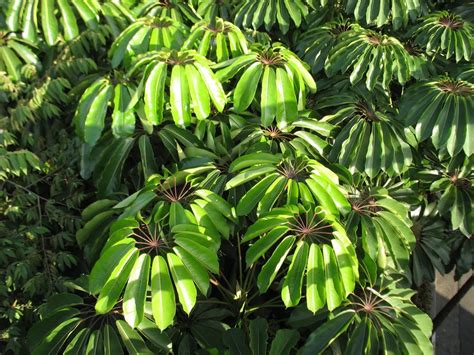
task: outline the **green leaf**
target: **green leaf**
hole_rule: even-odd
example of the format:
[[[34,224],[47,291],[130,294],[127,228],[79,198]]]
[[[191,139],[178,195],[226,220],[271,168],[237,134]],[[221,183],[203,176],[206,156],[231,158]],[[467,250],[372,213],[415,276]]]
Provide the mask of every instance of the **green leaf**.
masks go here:
[[[86,327],[82,329],[74,336],[66,347],[64,351],[64,355],[75,355],[81,353],[83,350],[88,339],[89,339],[90,330],[91,329]]]
[[[118,355],[123,354],[122,346],[119,338],[116,331],[111,325],[107,323],[102,329],[103,355]]]
[[[8,28],[12,31],[17,31],[19,28],[20,10],[21,12],[23,0],[14,0],[9,3],[8,11],[7,9],[5,22]]]
[[[123,312],[125,320],[131,327],[135,328],[143,320],[147,288],[149,279],[151,260],[149,254],[141,254],[137,259],[130,273],[124,295],[123,300]]]
[[[350,76],[350,82],[354,85],[361,80],[366,71],[373,53],[377,49],[371,46],[368,46],[364,51],[357,61],[354,65]]]
[[[389,212],[385,211],[379,211],[378,214],[380,216],[387,222],[391,224],[398,232],[398,233],[402,238],[410,249],[414,249],[416,242],[416,238],[413,232],[410,228],[412,224],[410,220],[406,218],[406,215],[401,218],[396,218],[399,216],[393,216],[393,214]],[[406,222],[410,224],[408,226]]]
[[[246,253],[246,262],[248,267],[258,260],[262,256],[277,242],[278,242],[288,230],[288,226],[277,226],[250,246]]]
[[[6,67],[7,72],[9,76],[11,76],[13,80],[17,80],[21,78],[20,70],[22,65],[19,59],[16,55],[9,47],[5,46],[1,46],[0,49],[0,58],[2,59],[3,63]]]
[[[227,48],[226,37],[223,32],[219,32],[216,36],[216,54],[217,60],[218,62],[222,62],[225,60],[229,59],[229,52]]]
[[[46,339],[48,335],[54,331],[54,329],[68,320],[71,319],[80,312],[76,309],[67,307],[51,314],[40,322],[34,324],[28,332],[26,340],[27,340],[28,346],[31,351],[38,348]]]
[[[266,192],[260,201],[258,205],[257,211],[258,215],[264,214],[270,210],[277,202],[280,196],[284,192],[285,188],[288,191],[289,181],[282,176],[278,176],[276,180],[269,186]]]
[[[293,236],[288,236],[280,243],[266,263],[264,265],[258,276],[257,281],[257,285],[259,290],[261,294],[265,293],[268,289],[273,281],[291,249],[294,243],[296,238]]]
[[[249,66],[239,80],[236,86],[233,97],[234,99],[234,106],[237,112],[241,112],[249,107],[255,95],[257,88],[259,82],[263,71],[263,65],[259,62],[255,62]]]
[[[210,97],[205,84],[201,76],[195,67],[192,65],[187,64],[185,67],[186,76],[188,80],[189,85],[189,89],[192,101],[192,106],[197,118],[200,119],[204,119],[208,117],[211,111],[210,106]]]
[[[130,354],[153,354],[147,347],[145,343],[138,333],[128,325],[125,321],[121,320],[117,320],[116,325],[119,332],[122,340],[125,346]]]
[[[89,355],[93,355],[100,354],[103,348],[102,337],[102,332],[100,328],[92,331],[90,335],[88,343],[86,347],[85,353]]]
[[[468,212],[471,208],[472,204],[470,198],[464,198],[464,192],[460,188],[454,187],[454,203],[451,210],[451,218],[452,226],[454,230],[458,229],[464,222],[464,218],[468,216]]]
[[[96,98],[93,101],[90,107],[90,109],[85,119],[84,126],[84,141],[90,145],[94,146],[100,137],[104,127],[104,121],[107,111],[107,106],[110,99],[112,95],[113,90],[113,86],[107,83],[98,93]]]
[[[124,137],[128,137],[132,135],[135,129],[135,115],[132,109],[128,108],[131,98],[130,94],[127,87],[121,84],[117,84],[115,88],[114,93],[114,109],[112,115],[112,131],[115,137],[119,138]]]
[[[347,328],[352,321],[355,315],[355,310],[345,310],[323,324],[310,334],[305,344],[301,350],[301,355],[312,355],[321,353],[324,350]]]
[[[42,28],[46,42],[49,46],[53,46],[56,43],[58,35],[58,22],[54,14],[55,11],[54,0],[41,0],[41,20]]]
[[[105,234],[108,227],[110,223],[115,217],[117,211],[111,210],[106,210],[106,211],[99,213],[93,218],[85,224],[83,228],[77,231],[76,236],[76,240],[79,246],[84,246],[90,241],[91,237],[96,237],[90,242],[95,242],[99,237]]]
[[[276,67],[276,73],[277,105],[276,118],[280,129],[284,128],[290,123],[296,120],[298,116],[297,102],[294,88],[290,80],[286,71],[280,67]]]
[[[163,120],[163,111],[165,100],[165,93],[164,91],[167,74],[167,65],[163,62],[158,62],[153,68],[149,74],[145,84],[144,97],[144,109],[146,118],[155,125],[160,124]]]
[[[101,291],[115,268],[125,255],[129,254],[134,248],[134,240],[130,238],[126,238],[115,244],[103,252],[103,253],[92,269],[89,278],[89,291],[93,294],[97,294]]]
[[[240,156],[231,163],[228,171],[231,173],[247,168],[254,167],[257,165],[263,165],[278,164],[281,159],[281,154],[274,154],[262,152],[257,153],[252,153]]]
[[[192,255],[182,248],[177,246],[172,249],[178,256],[182,261],[191,275],[192,278],[196,285],[199,289],[203,295],[207,295],[207,292],[209,288],[209,276],[208,272]]]
[[[220,245],[220,241],[219,232],[215,229],[213,223],[212,225],[200,226],[193,224],[181,224],[173,227],[172,232],[175,233],[175,239],[184,239],[193,241],[197,241],[207,248],[217,251]]]
[[[300,336],[297,330],[291,329],[279,329],[276,333],[274,340],[272,342],[270,350],[269,355],[287,355],[291,354],[298,341]]]
[[[189,253],[207,269],[214,273],[219,273],[219,265],[217,256],[214,250],[210,249],[194,238],[194,240],[190,238],[176,238],[176,243]]]
[[[311,179],[315,181],[318,185],[322,187],[323,191],[327,192],[336,208],[344,215],[348,214],[352,209],[351,205],[346,197],[340,190],[338,185],[333,181],[335,180],[330,180],[331,177],[323,171],[314,170]],[[328,204],[332,209],[331,203]]]
[[[233,219],[232,212],[232,208],[229,203],[225,200],[219,195],[209,190],[201,189],[194,192],[195,195],[200,197],[212,205],[212,207],[219,211],[222,215],[231,220]]]
[[[58,0],[58,4],[61,14],[63,22],[62,22],[64,29],[64,37],[66,41],[70,41],[75,38],[79,35],[79,30],[77,25],[77,21],[73,11],[67,0]]]
[[[281,291],[282,299],[286,307],[295,307],[300,302],[304,275],[308,258],[309,246],[305,241],[300,240],[297,244],[294,254]]]
[[[325,305],[326,301],[325,280],[324,259],[321,250],[317,244],[312,243],[309,252],[307,268],[307,276],[306,285],[307,283],[306,295],[307,307],[314,314]]]
[[[151,299],[153,317],[160,330],[164,330],[173,323],[174,317],[176,312],[175,295],[168,268],[166,261],[162,256],[158,255],[154,257],[151,272],[151,283],[152,301]]]
[[[64,344],[67,339],[71,334],[81,323],[81,318],[75,317],[66,320],[60,324],[54,329],[48,333],[46,337],[41,340],[43,340],[40,345],[32,350],[31,354],[52,354],[59,353],[60,349],[64,346]]]
[[[153,148],[150,141],[149,137],[146,135],[142,135],[139,139],[138,143],[139,143],[140,154],[141,158],[141,163],[144,176],[145,180],[147,180],[149,176],[153,175],[154,173],[158,172],[158,167],[155,158]]]
[[[92,83],[85,91],[81,97],[77,106],[76,112],[73,121],[75,126],[76,132],[81,139],[85,140],[85,123],[87,118],[91,113],[92,107],[98,95],[107,83],[107,81],[101,78]]]
[[[135,248],[131,248],[120,260],[113,270],[99,294],[95,307],[97,314],[107,314],[116,304],[128,279],[130,273],[135,263],[138,252]]]
[[[246,54],[221,63],[214,67],[226,65],[226,67],[220,70],[216,74],[216,78],[221,81],[225,82],[233,77],[237,74],[240,69],[255,61],[256,59],[256,54],[250,53],[251,54]]]
[[[322,248],[324,264],[325,268],[325,282],[327,305],[329,310],[331,311],[338,307],[342,303],[344,290],[341,280],[338,267],[336,262],[336,258],[333,250],[328,244],[323,244]]]
[[[10,41],[6,44],[15,51],[25,63],[29,63],[33,64],[38,67],[42,66],[41,65],[35,53],[27,46],[20,43],[16,41]]]
[[[196,302],[197,293],[196,288],[193,282],[190,274],[184,265],[180,258],[173,253],[168,253],[167,258],[176,289],[178,293],[178,297],[184,311],[189,315],[193,308]]]
[[[118,202],[115,200],[107,199],[103,199],[94,202],[89,205],[82,211],[81,216],[83,221],[89,221],[96,217],[99,213],[106,211],[107,211]]]
[[[170,88],[170,98],[171,110],[174,121],[177,125],[185,127],[191,123],[190,108],[190,103],[188,83],[183,65],[174,65],[172,69],[171,75]]]
[[[214,105],[219,112],[222,112],[225,106],[226,102],[226,96],[221,84],[212,72],[207,66],[202,64],[198,62],[194,62],[194,65],[198,70],[206,86],[209,93],[212,101]]]
[[[113,68],[118,67],[123,60],[131,40],[137,33],[139,31],[143,28],[143,23],[137,22],[132,24],[128,27],[116,38],[111,47],[109,51],[109,57],[111,57],[111,63]],[[87,6],[84,2],[82,5],[84,6],[78,6],[83,0],[79,0],[75,5],[78,10],[82,9],[86,10]],[[83,12],[86,13],[86,11]]]
[[[229,348],[229,355],[250,355],[251,353],[244,333],[242,329],[236,328],[232,328],[227,330],[224,334],[223,339],[224,344]]]
[[[396,323],[395,322],[394,327],[400,343],[402,344],[408,354],[418,354],[424,353],[423,351],[418,344],[415,337],[410,331],[411,330],[404,328],[406,327]]]
[[[119,187],[123,166],[128,155],[134,144],[135,140],[132,138],[127,138],[125,139],[115,139],[106,149],[98,165],[101,169],[96,169],[95,180],[97,187],[99,196],[104,197],[109,195],[115,191]]]
[[[331,242],[336,257],[337,263],[341,276],[342,283],[344,287],[346,297],[354,291],[355,285],[356,277],[354,273],[353,268],[354,263],[358,263],[356,259],[352,258],[348,251],[341,241],[337,239],[332,239]]]
[[[345,349],[345,354],[363,354],[365,350],[367,340],[369,331],[369,322],[366,317],[362,317],[361,321],[356,325],[354,330],[350,335],[346,350]]]
[[[252,225],[248,228],[246,233],[243,237],[242,242],[244,243],[255,238],[255,237],[260,236],[272,229],[279,226],[287,221],[287,219],[283,217],[270,215],[265,217],[260,218]]]
[[[397,265],[399,269],[405,270],[408,266],[409,258],[409,249],[407,245],[404,241],[400,236],[401,236],[391,223],[386,220],[385,218],[375,217],[374,220],[378,225],[379,235],[384,237],[384,240],[389,249],[391,255]]]
[[[213,203],[200,199],[196,199],[194,204],[190,205],[194,213],[196,205],[200,207],[205,214],[201,217],[205,217],[212,225],[225,239],[228,239],[230,234],[230,228],[228,223],[226,219],[222,215],[219,210],[215,207]],[[205,219],[201,218],[200,219],[199,223],[207,226],[203,223]]]
[[[382,340],[384,348],[384,354],[390,355],[394,355],[399,353],[400,349],[399,350],[399,345],[397,340],[395,337],[389,330],[382,328],[381,330],[382,336]]]
[[[306,180],[306,184],[309,188],[321,206],[329,213],[337,217],[339,216],[339,212],[333,200],[326,190],[317,182],[317,178],[314,179],[310,178]]]
[[[295,135],[301,138],[306,142],[320,154],[322,155],[324,153],[324,149],[328,146],[328,143],[314,134],[304,131],[296,131]]]
[[[268,127],[273,121],[276,115],[276,110],[277,102],[275,92],[276,94],[276,78],[275,69],[270,66],[265,66],[262,82],[261,99],[261,119],[263,127]]]
[[[263,165],[255,168],[249,168],[241,172],[236,176],[228,181],[225,186],[225,190],[231,189],[241,185],[247,182],[255,179],[267,173],[272,172],[276,169],[272,164],[271,166],[267,165]]]
[[[146,318],[144,318],[137,328],[144,336],[151,343],[164,351],[169,352],[172,348],[172,343],[170,339],[165,332],[160,331],[156,324]]]
[[[305,85],[309,88],[312,93],[315,93],[317,89],[316,83],[313,78],[312,76],[305,67],[303,63],[299,58],[292,54],[287,56],[288,63],[295,69],[297,73],[301,75],[304,81]]]
[[[267,342],[268,336],[267,332],[268,328],[268,324],[266,320],[262,318],[257,318],[249,322],[250,347],[253,355],[266,354],[267,350]]]
[[[69,293],[58,293],[48,298],[47,302],[41,310],[40,314],[42,318],[45,318],[57,311],[64,308],[68,308],[75,305],[80,305],[84,303],[82,298],[77,295]]]

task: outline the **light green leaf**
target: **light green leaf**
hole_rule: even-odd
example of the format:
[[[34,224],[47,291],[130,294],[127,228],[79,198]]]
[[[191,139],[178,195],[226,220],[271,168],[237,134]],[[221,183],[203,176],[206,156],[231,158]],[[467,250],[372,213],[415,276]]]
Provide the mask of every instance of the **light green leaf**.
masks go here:
[[[166,261],[162,256],[158,255],[154,257],[151,272],[151,285],[152,301],[151,299],[153,317],[160,330],[164,330],[173,323],[174,317],[176,312],[175,295],[168,268]]]
[[[137,259],[130,274],[123,298],[123,310],[124,318],[131,327],[135,328],[142,321],[144,314],[144,309],[146,297],[146,293],[149,280],[151,260],[149,254],[141,254]]]
[[[178,297],[184,311],[189,315],[193,308],[196,302],[197,292],[191,276],[189,272],[184,265],[180,258],[173,253],[168,253],[167,258],[176,289],[178,293]]]

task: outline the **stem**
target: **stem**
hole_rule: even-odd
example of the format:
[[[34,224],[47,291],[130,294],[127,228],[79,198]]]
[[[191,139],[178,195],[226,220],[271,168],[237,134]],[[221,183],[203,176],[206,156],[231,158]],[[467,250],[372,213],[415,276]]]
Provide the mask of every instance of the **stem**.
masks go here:
[[[221,293],[223,296],[225,292],[229,297],[230,295],[232,301],[235,297],[235,294],[231,291],[225,287],[216,279],[211,279],[211,283],[216,286],[217,286],[217,288]]]
[[[240,286],[243,287],[243,278],[242,261],[241,247],[240,240],[240,236],[237,236],[238,254],[239,272],[239,276]]]
[[[244,290],[248,290],[249,289],[249,285],[254,276],[256,268],[255,269],[255,264],[253,264],[249,273],[248,272],[244,281],[244,286],[242,287]]]

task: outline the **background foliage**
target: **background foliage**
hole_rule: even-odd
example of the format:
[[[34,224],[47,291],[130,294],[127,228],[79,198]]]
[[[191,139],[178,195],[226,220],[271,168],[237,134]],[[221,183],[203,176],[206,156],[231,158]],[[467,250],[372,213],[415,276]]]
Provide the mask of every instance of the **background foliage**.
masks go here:
[[[199,0],[179,1],[11,0],[0,4],[0,222],[1,326],[0,347],[2,353],[229,353],[268,354],[336,352],[353,353],[431,353],[431,319],[413,302],[416,291],[434,280],[435,270],[444,273],[455,268],[456,279],[473,268],[474,71],[472,65],[474,3],[436,0],[269,0],[253,1]]]

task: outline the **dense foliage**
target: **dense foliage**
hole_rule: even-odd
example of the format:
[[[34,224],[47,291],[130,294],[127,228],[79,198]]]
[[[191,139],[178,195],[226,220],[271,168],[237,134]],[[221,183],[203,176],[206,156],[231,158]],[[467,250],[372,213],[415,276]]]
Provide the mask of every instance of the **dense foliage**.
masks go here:
[[[256,354],[379,353],[432,354],[430,317],[413,302],[418,288],[434,281],[435,269],[444,274],[455,268],[456,279],[472,269],[474,217],[474,68],[472,63],[474,3],[437,0],[106,0],[9,0],[0,4],[0,271],[0,351],[4,353],[65,354],[100,353]]]

